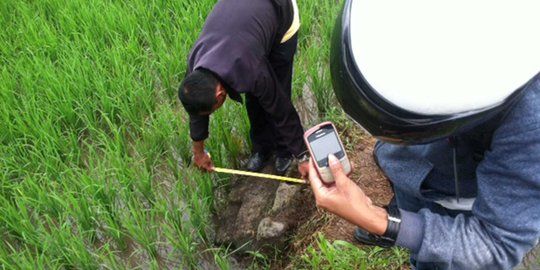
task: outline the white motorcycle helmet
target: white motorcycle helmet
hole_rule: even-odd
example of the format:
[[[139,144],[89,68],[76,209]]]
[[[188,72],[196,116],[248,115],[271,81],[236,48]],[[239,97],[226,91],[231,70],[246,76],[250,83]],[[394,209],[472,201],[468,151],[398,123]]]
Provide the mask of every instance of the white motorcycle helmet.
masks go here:
[[[416,1],[394,0],[346,0],[342,13],[336,24],[332,44],[331,68],[334,91],[345,112],[375,137],[384,141],[403,144],[425,143],[452,135],[456,135],[482,123],[509,108],[520,96],[524,87],[540,70],[540,0],[508,1],[476,0],[439,1],[427,0]]]

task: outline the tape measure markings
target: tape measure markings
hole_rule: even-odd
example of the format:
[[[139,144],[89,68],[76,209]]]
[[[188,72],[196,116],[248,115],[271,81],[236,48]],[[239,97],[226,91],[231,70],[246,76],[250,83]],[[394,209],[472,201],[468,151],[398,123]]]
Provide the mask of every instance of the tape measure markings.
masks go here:
[[[285,181],[299,183],[305,184],[307,182],[303,180],[298,178],[295,178],[280,176],[268,174],[245,171],[230,169],[215,167],[213,168],[216,172],[232,174],[242,175],[256,177],[272,179],[281,181]]]

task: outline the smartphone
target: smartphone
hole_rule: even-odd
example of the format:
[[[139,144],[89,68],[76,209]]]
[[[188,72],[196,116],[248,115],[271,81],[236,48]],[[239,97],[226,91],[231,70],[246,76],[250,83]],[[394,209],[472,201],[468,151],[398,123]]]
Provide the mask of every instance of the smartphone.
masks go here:
[[[351,165],[339,136],[335,127],[331,122],[327,121],[319,124],[306,131],[304,135],[304,139],[311,156],[315,163],[319,176],[323,182],[330,184],[334,182],[332,174],[329,167],[328,158],[328,154],[334,154],[338,159],[340,161],[344,171],[347,176],[351,171]]]

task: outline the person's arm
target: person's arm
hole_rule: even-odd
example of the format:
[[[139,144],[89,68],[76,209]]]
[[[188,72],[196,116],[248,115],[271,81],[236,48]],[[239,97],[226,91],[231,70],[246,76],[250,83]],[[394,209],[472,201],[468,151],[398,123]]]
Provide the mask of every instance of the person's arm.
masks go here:
[[[537,119],[516,118],[509,121],[522,121],[522,124],[504,126],[499,134],[495,133],[491,151],[486,152],[485,158],[479,165],[476,172],[477,176],[478,193],[470,217],[459,215],[454,218],[436,215],[427,210],[421,210],[417,216],[423,223],[424,231],[417,258],[420,261],[438,261],[453,265],[457,268],[492,269],[509,269],[518,264],[526,253],[540,237],[540,162],[540,126]],[[444,249],[440,244],[445,242]]]
[[[209,116],[190,115],[190,135],[193,141],[192,146],[193,161],[196,167],[204,171],[213,171],[214,167],[210,156],[205,152],[204,141],[208,136]]]

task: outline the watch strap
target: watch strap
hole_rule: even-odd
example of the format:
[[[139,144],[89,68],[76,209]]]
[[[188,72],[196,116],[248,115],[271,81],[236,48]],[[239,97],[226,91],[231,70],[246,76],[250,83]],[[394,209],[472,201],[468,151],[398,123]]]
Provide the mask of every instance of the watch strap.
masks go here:
[[[398,207],[394,205],[388,206],[383,207],[387,210],[388,216],[388,223],[386,231],[383,235],[379,235],[373,234],[360,228],[356,228],[354,231],[354,238],[359,242],[363,244],[370,245],[374,245],[384,247],[390,247],[394,246],[398,235],[401,221],[401,215],[400,211]]]
[[[395,205],[391,205],[389,206],[385,206],[386,211],[387,209],[388,219],[388,224],[385,233],[381,236],[394,244],[397,238],[399,232],[401,221],[401,214],[399,208]]]
[[[310,156],[308,152],[306,151],[302,152],[300,155],[299,154],[296,158],[299,164],[300,163],[301,163],[309,161]]]

